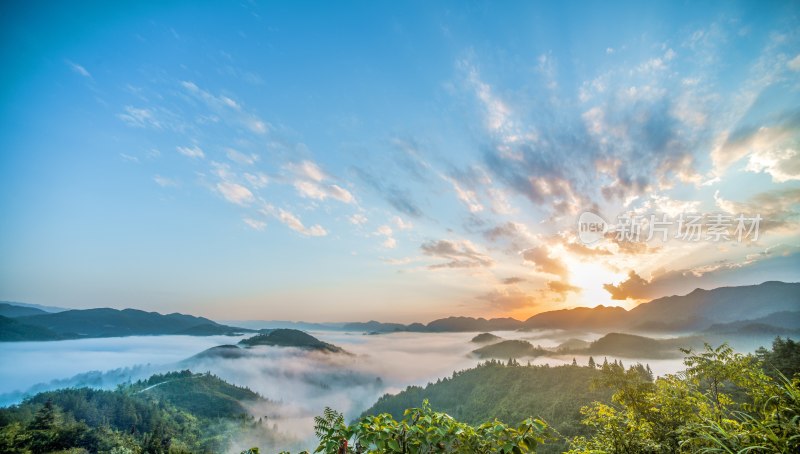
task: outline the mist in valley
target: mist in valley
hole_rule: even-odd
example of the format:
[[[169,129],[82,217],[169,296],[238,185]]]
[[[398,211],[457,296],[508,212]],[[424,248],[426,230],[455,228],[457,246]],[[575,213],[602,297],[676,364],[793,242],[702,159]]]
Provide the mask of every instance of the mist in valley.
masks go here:
[[[470,353],[480,346],[470,341],[477,333],[417,333],[403,332],[374,335],[353,332],[313,331],[312,336],[339,346],[351,354],[334,354],[288,347],[259,346],[242,350],[241,356],[231,357],[197,355],[211,347],[236,343],[244,337],[222,336],[201,337],[185,336],[145,336],[49,342],[0,343],[0,356],[5,364],[16,364],[0,370],[0,404],[9,405],[18,402],[26,395],[57,388],[87,386],[111,390],[119,384],[146,378],[155,373],[187,369],[197,372],[209,372],[231,383],[252,389],[268,400],[249,406],[252,415],[263,420],[269,431],[263,438],[251,440],[253,433],[230,449],[235,450],[246,447],[238,444],[260,443],[262,447],[289,449],[308,449],[313,445],[313,419],[327,406],[344,413],[348,421],[356,418],[384,393],[396,393],[411,385],[423,385],[476,365],[483,361]],[[551,330],[493,332],[503,339],[522,339],[550,350],[571,339],[590,342],[602,336],[597,333]],[[639,362],[649,364],[656,376],[672,373],[682,369],[682,359],[619,358],[627,366]],[[581,365],[588,364],[589,356],[567,353],[520,359],[520,363],[559,365],[572,363],[573,358]],[[742,351],[751,351],[763,343],[741,341],[734,344]],[[594,356],[594,361],[601,365],[605,357]]]

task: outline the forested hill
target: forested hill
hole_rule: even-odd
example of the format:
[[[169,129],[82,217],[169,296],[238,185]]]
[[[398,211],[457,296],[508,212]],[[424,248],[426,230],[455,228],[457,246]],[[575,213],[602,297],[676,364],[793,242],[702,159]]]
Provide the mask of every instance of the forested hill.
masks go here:
[[[212,453],[228,451],[231,442],[245,439],[262,446],[274,446],[280,437],[262,421],[249,416],[245,406],[256,403],[271,404],[249,389],[234,386],[212,375],[184,371],[152,376],[150,379],[109,391],[86,388],[73,388],[41,393],[15,406],[0,409],[0,453],[51,452],[73,449],[77,452],[150,452],[154,453],[179,452]]]
[[[607,388],[595,388],[591,386],[592,381],[599,378],[601,373],[599,369],[579,366],[529,366],[513,361],[508,362],[488,361],[475,368],[454,373],[452,377],[439,380],[424,387],[412,386],[396,395],[383,395],[364,415],[387,413],[399,419],[406,408],[419,407],[424,400],[428,399],[433,410],[447,413],[457,419],[475,425],[495,418],[514,426],[530,416],[540,417],[566,437],[585,434],[587,429],[580,424],[580,408],[596,401],[609,402],[611,393]],[[542,448],[537,452],[561,452],[567,445],[562,441]]]

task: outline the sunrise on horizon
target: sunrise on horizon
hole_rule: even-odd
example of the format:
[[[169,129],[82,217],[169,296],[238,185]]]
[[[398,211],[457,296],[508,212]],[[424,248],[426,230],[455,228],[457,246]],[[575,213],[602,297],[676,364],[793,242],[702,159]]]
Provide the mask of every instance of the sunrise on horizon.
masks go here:
[[[286,2],[272,1],[13,2],[1,4],[0,214],[0,361],[22,365],[1,374],[0,405],[38,405],[0,418],[0,435],[42,409],[36,393],[83,385],[112,390],[123,382],[137,393],[205,371],[258,394],[270,403],[235,411],[274,422],[276,432],[216,445],[177,435],[170,452],[297,451],[314,448],[314,418],[330,407],[348,418],[387,412],[395,416],[429,398],[432,408],[474,425],[497,418],[514,426],[529,415],[559,430],[561,442],[540,452],[600,452],[602,429],[581,427],[581,407],[613,396],[594,394],[540,408],[568,408],[571,416],[548,414],[536,406],[491,409],[467,403],[449,408],[445,391],[405,391],[468,368],[526,366],[595,366],[618,359],[655,382],[684,368],[685,349],[729,344],[732,355],[755,355],[781,335],[793,350],[800,326],[800,6],[796,1],[629,2],[459,1]],[[696,452],[703,444],[678,437],[637,452]],[[52,452],[77,446],[19,442],[12,452]],[[481,332],[508,346],[487,354],[469,339]],[[131,431],[130,452],[156,452],[142,432]],[[588,383],[591,377],[563,371],[562,383]],[[61,405],[65,420],[94,424]],[[106,452],[101,442],[80,446],[88,452]],[[289,340],[263,339],[282,329]],[[293,361],[296,348],[316,351]],[[161,349],[159,335],[172,339]]]

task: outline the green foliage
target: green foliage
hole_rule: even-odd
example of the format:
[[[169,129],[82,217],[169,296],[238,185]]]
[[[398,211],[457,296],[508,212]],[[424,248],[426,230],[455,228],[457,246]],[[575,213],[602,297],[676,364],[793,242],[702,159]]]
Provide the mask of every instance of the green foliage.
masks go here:
[[[777,380],[781,375],[786,377],[791,378],[800,373],[800,343],[788,338],[785,340],[778,336],[773,342],[771,351],[762,347],[757,350],[755,354],[758,359],[764,364],[765,372]]]
[[[389,414],[366,416],[351,425],[345,425],[343,415],[327,408],[323,416],[316,418],[315,430],[320,441],[315,453],[430,453],[434,452],[457,453],[522,453],[531,452],[551,434],[547,426],[542,420],[527,418],[515,428],[495,420],[474,427],[456,420],[445,413],[434,412],[426,400],[421,407],[406,410],[402,419],[396,420]]]
[[[583,422],[595,432],[592,437],[578,436],[573,441],[570,453],[664,453],[687,452],[722,453],[772,452],[800,452],[800,379],[789,380],[782,376],[777,382],[764,372],[763,364],[754,356],[735,353],[724,343],[715,349],[708,345],[700,352],[685,351],[685,372],[660,378],[653,383],[648,380],[648,369],[635,366],[627,370],[616,364],[604,365],[598,385],[613,388],[612,404],[598,403],[582,408]]]
[[[611,390],[603,387],[590,387],[591,383],[602,375],[600,370],[584,367],[562,366],[557,367],[539,366],[522,366],[514,360],[510,366],[506,361],[489,360],[472,369],[456,372],[451,377],[442,379],[425,387],[411,386],[397,395],[385,395],[361,416],[387,413],[398,419],[402,417],[405,409],[417,406],[424,400],[429,400],[432,407],[468,424],[479,425],[496,418],[506,424],[517,425],[532,415],[544,419],[556,431],[564,437],[571,440],[575,435],[590,435],[590,429],[580,423],[581,418],[580,409],[594,401],[610,402]],[[569,444],[564,438],[550,441],[540,447],[539,452],[562,452]]]

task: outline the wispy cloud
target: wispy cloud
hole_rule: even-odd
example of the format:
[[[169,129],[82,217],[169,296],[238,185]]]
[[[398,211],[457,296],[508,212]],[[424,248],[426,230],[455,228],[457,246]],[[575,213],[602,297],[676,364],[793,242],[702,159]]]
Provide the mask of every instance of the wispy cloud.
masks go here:
[[[167,187],[176,187],[178,186],[178,182],[176,180],[162,176],[157,174],[153,178],[156,184],[157,184],[162,187],[166,188]]]
[[[202,159],[205,158],[205,154],[201,148],[196,145],[191,146],[180,146],[176,147],[177,152],[184,156],[195,159],[196,158]]]
[[[69,60],[66,60],[67,65],[76,73],[86,78],[93,79],[91,73],[83,66]]]
[[[242,185],[228,181],[218,183],[216,186],[217,191],[228,201],[235,204],[244,206],[253,202],[255,198],[252,192]]]
[[[317,224],[310,227],[306,227],[297,216],[292,213],[279,208],[277,216],[279,220],[292,230],[307,236],[313,236],[318,237],[327,236],[327,231],[321,226]]]
[[[468,240],[437,240],[423,243],[420,247],[423,254],[436,258],[445,259],[445,261],[440,263],[434,264],[429,266],[430,269],[448,268],[467,268],[490,267],[494,265],[494,260],[490,257],[478,251],[477,246]]]
[[[251,218],[245,217],[244,219],[243,217],[243,222],[249,227],[253,229],[253,230],[262,231],[266,228],[266,222],[259,220],[258,220]]]

